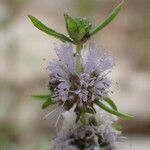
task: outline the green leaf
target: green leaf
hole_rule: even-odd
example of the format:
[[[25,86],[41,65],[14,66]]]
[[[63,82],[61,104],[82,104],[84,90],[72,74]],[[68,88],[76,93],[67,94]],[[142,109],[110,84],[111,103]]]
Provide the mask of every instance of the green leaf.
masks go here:
[[[76,21],[78,26],[78,30],[79,38],[83,40],[84,37],[85,39],[85,36],[89,35],[89,33],[91,29],[92,25],[90,21],[89,23],[89,20],[87,18],[83,17],[76,17],[75,20]]]
[[[74,40],[77,30],[78,26],[77,28],[77,24],[73,17],[69,16],[66,12],[64,15],[64,16],[67,30],[70,37]]]
[[[119,131],[123,130],[124,127],[121,125],[117,124],[113,124],[112,127],[117,130]]]
[[[61,40],[65,42],[65,41],[73,43],[73,41],[71,39],[64,35],[60,33],[59,33],[52,29],[46,26],[40,21],[36,18],[30,15],[28,15],[28,16],[34,25],[35,27],[44,32],[52,36]]]
[[[43,103],[42,108],[43,109],[47,108],[49,105],[52,105],[56,103],[57,102],[50,99],[48,99]]]
[[[56,103],[57,102],[53,100],[50,94],[48,95],[32,95],[32,98],[34,98],[41,101],[45,101],[44,102],[42,105],[43,110],[44,109],[48,107],[48,106]]]
[[[89,118],[89,125],[93,126],[97,126],[98,124],[95,118],[94,117],[90,117],[92,118]]]
[[[88,107],[84,110],[84,113],[89,113],[94,114],[95,112],[92,108]]]
[[[88,38],[89,32],[90,30],[92,25],[91,24],[88,20],[87,18],[81,17],[77,17],[73,18],[73,17],[65,13],[64,16],[67,30],[69,35],[73,40],[75,44],[83,42],[83,41],[87,36]]]
[[[83,112],[84,111],[79,111],[81,112],[76,113],[76,122],[75,120],[76,124],[79,120]]]
[[[114,100],[109,99],[111,98],[100,97],[100,98],[109,104],[112,108],[113,109],[117,111],[117,107],[113,101]]]
[[[31,95],[32,98],[39,100],[44,101],[50,97],[50,95]]]
[[[124,114],[109,108],[109,107],[105,105],[97,99],[94,101],[95,103],[96,104],[101,108],[106,111],[117,116],[125,119],[129,119],[134,118],[132,116]]]
[[[124,1],[125,0],[122,0],[120,4],[118,5],[117,6],[112,12],[110,15],[110,16],[107,17],[106,20],[105,20],[95,29],[93,29],[95,30],[90,33],[91,37],[93,35],[102,29],[110,23],[117,15],[120,11],[123,5]]]

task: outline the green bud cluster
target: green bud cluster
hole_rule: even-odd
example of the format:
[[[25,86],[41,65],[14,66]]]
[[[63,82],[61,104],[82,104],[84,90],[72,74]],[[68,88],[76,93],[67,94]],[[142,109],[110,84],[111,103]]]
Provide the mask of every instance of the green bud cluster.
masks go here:
[[[74,18],[68,15],[69,14],[64,14],[66,26],[66,28],[70,37],[76,44],[85,42],[90,36],[90,32],[92,25],[87,18],[78,17]]]
[[[87,18],[81,17],[73,17],[65,13],[64,16],[66,27],[69,37],[50,28],[45,25],[40,21],[36,18],[31,15],[28,15],[28,16],[34,25],[36,27],[40,30],[54,37],[59,39],[64,42],[68,42],[72,43],[76,45],[83,45],[90,37],[94,35],[101,30],[111,22],[117,15],[121,9],[123,5],[124,1],[125,0],[122,0],[120,4],[116,6],[116,7],[108,17],[101,23],[95,28],[91,28],[93,27],[91,23]]]

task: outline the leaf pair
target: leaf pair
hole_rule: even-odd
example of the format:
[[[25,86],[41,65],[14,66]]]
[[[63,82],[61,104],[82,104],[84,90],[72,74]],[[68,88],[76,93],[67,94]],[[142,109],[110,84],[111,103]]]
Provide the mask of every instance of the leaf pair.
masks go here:
[[[116,104],[112,101],[114,100],[111,100],[111,99],[107,97],[108,98],[103,97],[99,97],[99,98],[109,104],[111,108],[117,111],[118,111]]]
[[[54,37],[59,39],[64,42],[68,42],[76,44],[81,44],[85,42],[92,36],[101,30],[111,22],[117,15],[120,11],[123,5],[124,1],[124,0],[121,1],[121,2],[112,12],[104,21],[93,30],[91,29],[92,25],[86,18],[78,17],[74,18],[68,15],[69,14],[64,14],[65,21],[67,30],[70,37],[70,38],[61,33],[57,32],[54,30],[50,28],[45,25],[40,21],[36,18],[30,15],[28,15],[28,16],[34,25],[36,27],[40,30]]]
[[[132,116],[121,113],[118,111],[116,106],[113,101],[109,98],[101,98],[99,99],[95,99],[94,103],[97,105],[102,109],[112,114],[125,119],[129,119],[134,118]],[[103,100],[108,103],[110,107],[109,107],[102,102],[102,100]]]
[[[32,95],[32,97],[38,100],[43,101],[45,102],[42,104],[42,108],[44,109],[51,105],[55,104],[56,102],[52,99],[51,95]]]
[[[77,44],[82,42],[83,40],[84,42],[84,38],[89,35],[89,31],[90,31],[92,25],[86,18],[78,17],[74,18],[68,15],[69,14],[64,14],[65,21],[66,25],[66,29],[67,29],[69,35],[74,42],[74,43],[78,43]]]

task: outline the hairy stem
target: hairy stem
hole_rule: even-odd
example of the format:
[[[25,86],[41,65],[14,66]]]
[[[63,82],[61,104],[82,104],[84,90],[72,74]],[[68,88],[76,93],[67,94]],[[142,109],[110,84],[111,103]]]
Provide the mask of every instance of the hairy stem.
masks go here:
[[[81,67],[82,69],[81,64],[81,54],[82,44],[77,44],[76,47],[76,56],[77,54],[76,58],[77,56],[76,63],[76,70],[79,75],[81,74]]]
[[[86,116],[87,115],[83,113],[81,116],[80,122],[81,121],[83,125],[86,125],[87,123]]]

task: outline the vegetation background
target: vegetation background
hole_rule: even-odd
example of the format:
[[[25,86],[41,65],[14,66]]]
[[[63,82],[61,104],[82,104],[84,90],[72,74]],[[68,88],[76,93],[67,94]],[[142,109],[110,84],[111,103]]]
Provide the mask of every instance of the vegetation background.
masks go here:
[[[47,60],[54,58],[56,55],[53,48],[61,42],[35,29],[27,17],[28,14],[35,16],[51,27],[61,32],[66,33],[63,17],[63,13],[66,12],[74,16],[78,15],[87,17],[96,25],[105,18],[120,1],[121,0],[34,0],[0,0],[0,150],[49,150],[49,146],[51,138],[51,134],[54,130],[50,120],[43,120],[42,118],[49,110],[41,111],[41,103],[31,99],[30,95],[34,93],[47,93],[47,74],[46,69],[47,61],[43,61],[43,57]],[[97,35],[94,40],[97,41],[98,46],[100,46],[115,58],[117,64],[112,74],[112,78],[119,83],[114,92],[113,97],[121,111],[134,115],[134,119],[130,121],[120,120],[124,127],[124,134],[129,138],[128,142],[131,146],[132,150],[150,150],[150,0],[127,0],[123,9],[115,20],[98,34]]]

